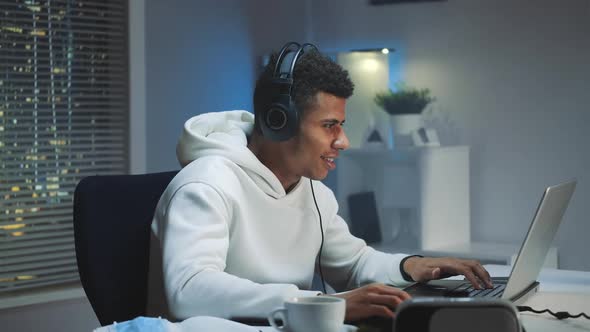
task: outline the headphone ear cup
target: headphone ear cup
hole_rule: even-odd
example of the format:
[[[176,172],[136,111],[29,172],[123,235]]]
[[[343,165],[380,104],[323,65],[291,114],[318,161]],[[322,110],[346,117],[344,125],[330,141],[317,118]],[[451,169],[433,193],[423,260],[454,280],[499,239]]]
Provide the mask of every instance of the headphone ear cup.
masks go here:
[[[294,137],[297,133],[299,125],[299,115],[291,96],[293,81],[293,71],[298,58],[303,52],[306,47],[312,47],[317,50],[315,46],[307,43],[302,46],[298,43],[294,42],[290,42],[285,45],[280,52],[273,72],[273,76],[269,83],[272,97],[270,106],[262,110],[259,115],[256,109],[256,116],[260,116],[259,126],[264,136],[269,139],[276,141],[284,141]]]
[[[284,141],[289,139],[296,135],[299,121],[299,115],[289,95],[287,94],[280,94],[273,102],[269,108],[262,114],[263,118],[261,122],[263,135],[268,138],[275,141]]]
[[[288,116],[287,114],[288,110],[282,104],[278,103],[273,103],[269,109],[266,113],[264,120],[268,128],[272,130],[279,131],[286,127],[288,122]]]

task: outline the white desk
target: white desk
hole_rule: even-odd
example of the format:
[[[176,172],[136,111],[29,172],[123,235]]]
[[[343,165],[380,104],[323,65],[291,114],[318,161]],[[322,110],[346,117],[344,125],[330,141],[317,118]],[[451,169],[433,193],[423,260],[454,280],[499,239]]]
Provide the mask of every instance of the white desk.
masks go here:
[[[590,313],[590,272],[575,271],[551,269],[543,269],[538,280],[540,284],[539,292],[534,295],[523,304],[537,310],[545,309],[547,308],[553,311],[567,311],[573,314],[581,312]],[[527,332],[559,332],[590,331],[590,320],[583,318],[558,320],[547,314],[537,314],[521,312],[522,323]],[[485,265],[492,276],[507,276],[510,271],[510,266],[494,265]]]

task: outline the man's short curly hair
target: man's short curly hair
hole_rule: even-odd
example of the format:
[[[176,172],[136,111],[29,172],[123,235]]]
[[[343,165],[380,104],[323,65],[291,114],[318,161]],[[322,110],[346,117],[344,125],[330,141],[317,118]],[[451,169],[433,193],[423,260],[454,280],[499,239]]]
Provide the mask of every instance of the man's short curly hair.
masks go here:
[[[354,85],[350,79],[348,72],[328,57],[315,50],[310,50],[301,55],[296,63],[293,74],[293,83],[291,95],[295,105],[301,116],[307,110],[314,107],[316,102],[316,97],[319,92],[325,92],[343,98],[347,98],[351,96],[354,89]],[[256,114],[261,114],[262,111],[269,108],[272,102],[273,94],[272,87],[270,83],[273,76],[274,68],[279,54],[274,53],[257,81],[254,93],[254,108]],[[256,123],[255,128],[259,129],[258,118],[255,118]]]

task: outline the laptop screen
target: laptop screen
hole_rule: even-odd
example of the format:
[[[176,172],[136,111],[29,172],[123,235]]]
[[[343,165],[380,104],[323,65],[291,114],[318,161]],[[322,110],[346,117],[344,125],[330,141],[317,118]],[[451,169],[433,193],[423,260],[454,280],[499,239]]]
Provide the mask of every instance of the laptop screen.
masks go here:
[[[509,280],[502,296],[503,299],[511,299],[521,292],[537,279],[544,262],[547,254],[575,188],[576,181],[569,182],[549,187],[545,190],[528,231],[512,269]]]

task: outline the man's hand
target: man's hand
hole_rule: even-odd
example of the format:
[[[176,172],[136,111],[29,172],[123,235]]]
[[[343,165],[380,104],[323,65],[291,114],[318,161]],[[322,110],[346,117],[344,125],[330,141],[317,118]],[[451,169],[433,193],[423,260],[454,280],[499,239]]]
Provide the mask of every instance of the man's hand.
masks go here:
[[[411,257],[404,262],[403,268],[415,281],[424,282],[435,279],[445,278],[450,276],[459,275],[464,275],[476,289],[480,289],[484,287],[492,289],[493,285],[489,273],[478,261],[453,258],[437,258],[415,257]]]
[[[332,294],[328,295],[346,299],[346,310],[345,321],[355,321],[361,319],[377,316],[388,318],[394,318],[394,309],[404,300],[410,299],[410,295],[404,291],[400,289],[382,284],[374,283],[347,292]]]

